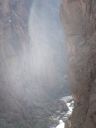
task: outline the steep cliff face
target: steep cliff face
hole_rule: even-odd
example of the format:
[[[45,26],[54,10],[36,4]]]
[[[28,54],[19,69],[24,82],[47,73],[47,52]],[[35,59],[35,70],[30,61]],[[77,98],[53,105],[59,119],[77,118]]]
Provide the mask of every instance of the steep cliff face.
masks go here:
[[[21,55],[24,54],[27,48],[29,42],[28,41],[28,32],[27,28],[29,12],[30,0],[4,0],[0,0],[0,126],[1,128],[24,127],[28,127],[31,125],[24,122],[26,122],[29,120],[25,121],[24,121],[26,117],[24,105],[24,101],[25,100],[21,101],[22,95],[24,99],[24,93],[23,91],[23,96],[20,91],[22,87],[21,88],[22,83],[20,83],[21,71],[21,67],[22,67],[25,66],[21,64]],[[20,64],[21,65],[23,66],[20,67]]]
[[[95,58],[96,52],[96,20],[96,1],[94,0],[64,0],[62,1],[61,10],[61,19],[64,26],[64,31],[66,35],[66,42],[68,45],[69,54],[70,64],[70,79],[72,87],[73,94],[77,103],[77,105],[74,110],[71,121],[71,128],[95,128],[96,126],[96,75],[96,56]]]

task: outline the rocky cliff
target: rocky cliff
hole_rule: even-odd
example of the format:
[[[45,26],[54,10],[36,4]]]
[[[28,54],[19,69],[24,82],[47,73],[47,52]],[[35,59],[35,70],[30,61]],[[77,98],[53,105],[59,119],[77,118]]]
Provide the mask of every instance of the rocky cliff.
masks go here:
[[[68,46],[69,55],[70,67],[70,72],[69,74],[72,87],[72,91],[77,105],[74,110],[71,121],[71,128],[95,128],[96,126],[96,56],[95,58],[96,54],[96,1],[94,0],[63,0],[61,6],[61,14],[60,12],[62,22],[64,27],[64,31],[66,35],[66,42]]]
[[[21,101],[22,97],[24,98],[24,91],[21,95],[20,89],[21,90],[22,83],[20,82],[22,71],[21,72],[21,67],[23,68],[24,65],[21,64],[22,57],[21,57],[25,52],[29,43],[28,38],[28,32],[27,28],[28,22],[29,10],[31,2],[30,0],[4,0],[0,0],[0,127],[3,128],[22,127],[28,127],[30,126],[32,122],[31,123],[32,114],[29,115],[30,112],[27,111],[27,107],[23,107],[25,106],[24,99]],[[28,113],[29,124],[27,119],[26,121],[26,115],[27,115]],[[25,109],[27,112],[27,114],[25,114]],[[21,65],[23,66],[20,67],[20,64]]]

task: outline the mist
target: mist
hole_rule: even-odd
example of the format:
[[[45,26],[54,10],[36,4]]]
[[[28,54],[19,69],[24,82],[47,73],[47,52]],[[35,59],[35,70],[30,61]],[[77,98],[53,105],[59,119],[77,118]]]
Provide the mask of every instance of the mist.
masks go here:
[[[38,1],[40,0],[35,0],[32,5],[30,14],[29,23],[29,30],[30,40],[32,59],[31,58],[32,64],[32,70],[33,80],[37,89],[37,95],[38,93],[38,89],[41,96],[44,94],[50,97],[50,94],[53,93],[56,95],[56,93],[60,93],[61,89],[65,87],[65,94],[63,94],[61,95],[66,95],[67,92],[68,94],[68,80],[66,80],[68,71],[67,69],[68,67],[68,62],[66,46],[64,43],[64,34],[62,29],[62,25],[60,19],[59,13],[60,5],[60,1],[56,0],[53,1],[49,0],[44,1],[44,0]]]
[[[28,13],[29,8],[26,9],[25,7],[29,5],[28,1],[19,3],[16,11],[16,7],[14,1],[11,9],[8,3],[6,5],[9,9],[9,10],[14,9],[11,11],[6,10],[4,16],[0,22],[2,32],[1,36],[0,53],[0,109],[1,113],[0,114],[0,118],[4,120],[7,127],[10,127],[8,120],[15,126],[14,122],[12,122],[13,116],[15,121],[19,121],[23,123],[25,128],[25,122],[30,120],[34,122],[40,112],[42,113],[47,113],[42,110],[42,112],[41,111],[42,106],[46,106],[53,101],[62,97],[70,94],[69,84],[68,77],[68,57],[66,47],[66,43],[64,39],[64,35],[60,18],[59,14],[60,4],[60,0],[33,0],[30,8],[30,13]],[[6,15],[9,15],[8,19],[6,19]],[[23,8],[21,10],[19,6]],[[2,121],[0,124],[2,127]],[[31,125],[35,128],[33,124]],[[28,24],[26,24],[28,20]],[[24,3],[24,7],[23,6]],[[46,108],[47,111],[47,107]]]

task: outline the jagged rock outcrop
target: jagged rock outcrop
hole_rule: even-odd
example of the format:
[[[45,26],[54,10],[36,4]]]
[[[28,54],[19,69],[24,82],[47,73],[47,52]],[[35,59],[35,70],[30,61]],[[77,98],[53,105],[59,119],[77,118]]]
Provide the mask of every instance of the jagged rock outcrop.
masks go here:
[[[69,54],[70,68],[70,82],[71,80],[73,94],[77,103],[77,105],[74,110],[71,121],[71,128],[95,128],[96,126],[96,56],[95,58],[96,54],[96,1],[94,0],[63,0],[61,6],[61,20],[64,26],[64,32],[66,36],[66,42],[68,45]]]

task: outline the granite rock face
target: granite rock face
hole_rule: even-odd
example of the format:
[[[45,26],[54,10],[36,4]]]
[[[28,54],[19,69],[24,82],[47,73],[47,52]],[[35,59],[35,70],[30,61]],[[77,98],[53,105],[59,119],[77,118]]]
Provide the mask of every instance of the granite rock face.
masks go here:
[[[96,54],[96,1],[94,0],[63,0],[61,6],[61,20],[63,24],[64,28],[64,31],[66,35],[66,40],[68,47],[70,63],[70,78],[69,80],[71,81],[73,96],[74,94],[74,98],[76,101],[77,105],[74,110],[71,121],[71,128],[95,128],[96,126],[96,56],[95,58]]]
[[[19,127],[31,127],[29,126],[33,123],[31,121],[32,115],[27,113],[31,113],[29,109],[29,111],[27,111],[27,107],[24,102],[24,98],[22,102],[21,100],[23,95],[23,99],[24,97],[24,92],[20,93],[22,83],[20,83],[21,71],[20,65],[24,66],[23,63],[21,65],[21,54],[22,54],[27,50],[24,48],[28,46],[28,33],[27,26],[29,11],[30,0],[5,0],[0,0],[0,127],[2,128],[6,128]],[[27,115],[28,115],[29,122],[28,124],[28,120],[26,120]],[[28,112],[25,114],[24,110]],[[26,126],[25,124],[26,122]]]

